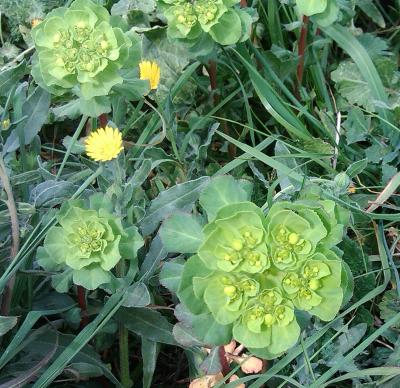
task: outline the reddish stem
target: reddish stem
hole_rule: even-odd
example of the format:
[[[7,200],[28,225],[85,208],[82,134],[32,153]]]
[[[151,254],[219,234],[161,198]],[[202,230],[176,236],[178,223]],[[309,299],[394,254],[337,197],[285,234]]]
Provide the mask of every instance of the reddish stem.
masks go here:
[[[219,102],[220,97],[216,90],[218,86],[217,83],[217,65],[215,61],[210,60],[208,70],[210,81],[211,90],[214,92],[213,99],[214,99],[214,103],[216,106]]]
[[[108,120],[107,115],[103,113],[104,114],[102,114],[98,117],[100,125],[101,128],[105,128],[107,126]]]
[[[297,71],[298,87],[300,87],[302,83],[303,79],[304,72],[305,56],[305,52],[307,44],[308,25],[309,21],[309,17],[307,16],[303,16],[303,25],[301,31],[299,40],[298,47],[299,62],[297,67]]]
[[[247,0],[240,0],[240,7],[243,8],[247,7]]]
[[[85,293],[85,288],[81,286],[77,285],[77,296],[78,304],[81,310],[81,317],[80,328],[83,329],[89,322],[87,314],[87,307]]]
[[[221,372],[225,377],[230,371],[229,364],[227,359],[225,350],[224,346],[220,346],[219,349],[219,356],[222,369]]]

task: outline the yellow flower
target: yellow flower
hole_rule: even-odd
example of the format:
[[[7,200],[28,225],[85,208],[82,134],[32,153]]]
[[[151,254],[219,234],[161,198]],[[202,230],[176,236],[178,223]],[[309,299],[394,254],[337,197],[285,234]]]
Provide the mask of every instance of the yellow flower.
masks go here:
[[[122,135],[120,131],[111,127],[107,126],[104,128],[100,128],[90,134],[85,141],[85,146],[86,152],[88,156],[96,161],[108,161],[113,159],[117,157],[119,153],[123,150]]]
[[[153,89],[157,89],[160,79],[160,68],[156,62],[147,61],[143,61],[139,63],[140,75],[140,79],[143,80],[148,80],[150,83],[150,87],[153,91]]]
[[[31,23],[32,28],[36,27],[36,26],[42,22],[42,19],[36,18],[32,20]]]
[[[1,126],[3,130],[7,130],[10,126],[10,120],[8,119],[6,119],[1,122]]]

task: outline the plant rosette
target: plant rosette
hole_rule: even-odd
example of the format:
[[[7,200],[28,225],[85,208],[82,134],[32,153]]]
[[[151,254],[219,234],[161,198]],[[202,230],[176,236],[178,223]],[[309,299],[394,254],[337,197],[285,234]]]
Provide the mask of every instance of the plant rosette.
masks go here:
[[[351,274],[337,253],[336,245],[340,242],[349,219],[345,210],[339,209],[333,201],[314,201],[278,202],[272,205],[266,216],[260,208],[250,201],[250,189],[248,183],[234,180],[230,175],[213,179],[200,195],[200,204],[208,218],[208,223],[201,225],[199,218],[188,214],[175,214],[164,222],[159,232],[167,251],[194,254],[182,266],[179,286],[173,290],[191,315],[191,325],[194,335],[206,344],[222,345],[234,339],[264,358],[274,358],[286,351],[297,342],[300,332],[296,317],[296,310],[303,310],[327,322],[335,318],[343,302],[346,289],[351,282]],[[162,283],[164,274],[162,270],[160,277]]]
[[[35,45],[36,51],[33,61],[32,74],[36,82],[43,88],[55,95],[61,95],[70,91],[82,99],[80,106],[83,114],[93,115],[96,104],[107,105],[107,97],[114,86],[122,84],[124,80],[121,75],[124,68],[132,69],[137,66],[141,57],[141,45],[138,37],[135,33],[131,32],[121,18],[115,17],[111,18],[107,10],[103,7],[94,3],[90,0],[75,0],[69,8],[61,7],[50,12],[42,22],[32,29],[32,37]]]
[[[195,0],[191,2],[183,0],[159,0],[158,3],[164,14],[168,23],[168,34],[170,38],[183,40],[191,46],[193,46],[200,42],[214,41],[222,45],[230,45],[247,40],[250,35],[251,27],[253,20],[252,9],[241,9],[235,5],[239,4],[239,0]]]
[[[115,279],[112,270],[121,260],[127,260],[136,266],[137,251],[143,244],[143,240],[135,226],[124,228],[121,223],[121,219],[111,214],[111,209],[104,207],[103,195],[95,194],[89,198],[88,207],[83,200],[71,200],[63,205],[57,215],[58,225],[51,227],[46,235],[43,246],[38,248],[37,255],[38,264],[48,271],[57,272],[52,278],[52,285],[59,292],[67,292],[72,283],[79,285],[89,290],[93,290],[101,286],[105,286]]]

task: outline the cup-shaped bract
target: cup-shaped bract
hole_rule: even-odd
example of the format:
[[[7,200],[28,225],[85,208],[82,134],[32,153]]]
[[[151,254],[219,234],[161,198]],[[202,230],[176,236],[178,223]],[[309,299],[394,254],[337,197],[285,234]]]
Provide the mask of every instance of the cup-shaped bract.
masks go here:
[[[218,218],[207,228],[210,232],[206,235],[204,243],[200,246],[198,254],[208,268],[228,272],[260,273],[269,268],[270,264],[269,254],[265,240],[265,232],[262,219],[259,214],[253,211],[235,211],[233,208],[231,215],[225,218]]]
[[[194,44],[205,36],[223,45],[229,45],[245,39],[249,36],[249,32],[252,21],[251,16],[244,10],[234,7],[240,0],[195,0],[191,1],[173,0],[159,0],[159,4],[168,22],[168,35],[174,39],[182,39],[189,43]]]
[[[117,27],[105,8],[89,0],[75,0],[69,8],[62,7],[54,10],[47,15],[45,19],[31,31],[37,54],[34,59],[32,73],[37,83],[54,94],[59,95],[71,91],[85,100],[108,95],[112,87],[123,82],[118,70],[126,65],[131,55],[130,50],[138,51],[140,45],[135,44],[135,36],[122,30],[119,26]],[[134,67],[135,62],[128,65]]]
[[[343,291],[341,287],[341,282],[342,266],[341,261],[338,257],[335,259],[327,259],[322,253],[318,252],[308,260],[295,272],[288,272],[282,281],[282,287],[289,299],[291,299],[297,309],[307,311],[325,321],[332,320],[338,312],[343,300]]]
[[[288,349],[295,344],[300,333],[300,328],[295,318],[293,303],[283,298],[281,291],[277,288],[272,289],[266,289],[249,303],[240,320],[238,320],[233,329],[233,335],[235,339],[247,347],[252,348],[268,348],[268,353],[277,355]]]
[[[131,260],[135,259],[137,249],[141,246],[142,240],[135,227],[124,229],[119,218],[114,216],[104,209],[88,209],[82,207],[83,202],[73,202],[64,204],[57,217],[59,226],[54,226],[47,232],[43,246],[38,249],[37,255],[38,263],[47,270],[52,271],[66,270],[72,277],[73,282],[88,289],[94,289],[109,282],[112,278],[111,271],[122,258]]]
[[[320,248],[328,249],[340,242],[343,235],[344,223],[348,222],[348,217],[346,222],[346,211],[339,211],[333,201],[297,201],[296,203],[284,202],[275,203],[268,212],[265,222],[267,233],[267,244],[271,252],[271,257],[274,264],[280,270],[289,270],[297,267],[305,260],[309,258]]]

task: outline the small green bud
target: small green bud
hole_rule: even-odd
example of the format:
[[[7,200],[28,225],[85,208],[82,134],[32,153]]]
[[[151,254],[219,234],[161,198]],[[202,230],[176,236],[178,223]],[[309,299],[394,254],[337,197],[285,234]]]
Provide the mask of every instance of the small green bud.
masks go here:
[[[300,238],[298,234],[294,233],[290,233],[288,237],[288,240],[291,245],[296,245],[299,241]]]
[[[231,245],[234,250],[239,251],[243,248],[243,242],[240,240],[233,240]]]
[[[275,321],[275,319],[273,315],[269,313],[267,313],[264,318],[264,321],[267,326],[271,326]]]
[[[232,286],[225,286],[224,289],[224,294],[231,298],[235,296],[237,292],[237,290],[235,286],[231,285]]]
[[[318,289],[319,287],[320,289],[320,285],[321,285],[319,280],[317,279],[311,279],[308,284],[308,287],[312,290],[314,291]]]

